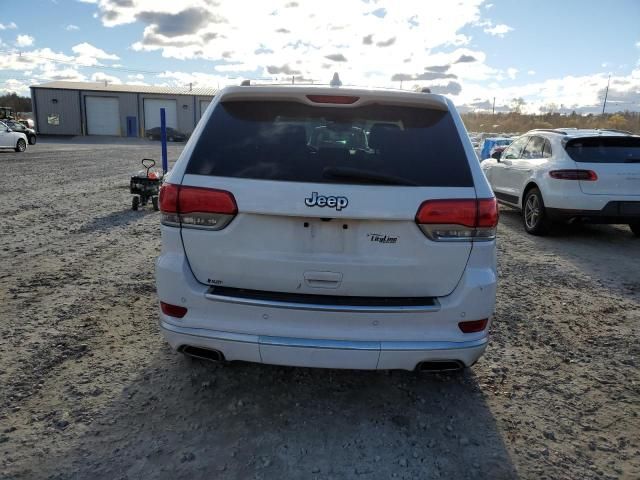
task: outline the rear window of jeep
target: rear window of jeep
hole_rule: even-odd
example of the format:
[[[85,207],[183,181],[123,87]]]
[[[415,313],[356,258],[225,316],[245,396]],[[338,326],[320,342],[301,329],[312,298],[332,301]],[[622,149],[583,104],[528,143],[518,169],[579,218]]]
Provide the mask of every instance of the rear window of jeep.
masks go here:
[[[231,101],[218,104],[198,138],[185,173],[214,176],[298,182],[356,184],[386,184],[441,187],[467,187],[474,185],[465,153],[451,114],[447,112],[425,108],[373,105],[351,108],[317,107],[295,102],[269,101]]]

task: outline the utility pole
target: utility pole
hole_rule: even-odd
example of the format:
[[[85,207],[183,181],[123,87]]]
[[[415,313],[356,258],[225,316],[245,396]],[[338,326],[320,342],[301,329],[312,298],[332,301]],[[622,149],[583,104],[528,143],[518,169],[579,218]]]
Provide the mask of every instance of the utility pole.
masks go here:
[[[495,115],[495,97],[493,97],[492,115]]]
[[[608,93],[610,82],[611,75],[609,75],[608,80],[607,86],[606,88],[605,95],[603,103],[602,115],[606,114],[605,113],[606,104],[608,95]]]

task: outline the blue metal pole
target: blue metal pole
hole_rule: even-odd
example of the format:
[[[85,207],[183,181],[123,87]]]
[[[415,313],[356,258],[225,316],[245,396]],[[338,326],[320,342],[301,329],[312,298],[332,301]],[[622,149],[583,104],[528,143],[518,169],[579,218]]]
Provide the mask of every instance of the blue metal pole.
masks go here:
[[[167,173],[168,169],[167,150],[166,122],[165,108],[160,108],[161,132],[161,139],[162,159],[162,163],[163,173]]]

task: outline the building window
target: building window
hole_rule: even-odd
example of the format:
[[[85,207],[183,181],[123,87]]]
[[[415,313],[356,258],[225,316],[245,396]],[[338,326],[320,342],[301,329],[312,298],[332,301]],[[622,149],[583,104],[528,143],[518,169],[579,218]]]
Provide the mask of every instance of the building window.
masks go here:
[[[56,126],[60,124],[60,115],[57,113],[49,113],[47,117],[47,123],[50,125],[56,125]]]

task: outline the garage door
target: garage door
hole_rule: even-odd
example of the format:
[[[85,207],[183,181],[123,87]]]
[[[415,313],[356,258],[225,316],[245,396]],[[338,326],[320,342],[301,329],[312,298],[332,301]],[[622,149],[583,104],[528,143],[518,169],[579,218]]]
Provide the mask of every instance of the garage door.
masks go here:
[[[200,103],[200,117],[201,119],[204,113],[205,113],[206,109],[211,102],[212,101],[205,100],[201,100]]]
[[[175,129],[177,128],[176,100],[154,99],[144,99],[144,107],[145,131],[156,127],[160,127],[160,109],[165,108],[166,125]]]
[[[87,134],[92,135],[113,135],[117,136],[121,135],[120,126],[119,101],[117,97],[96,97],[86,96],[85,103],[87,123]]]

